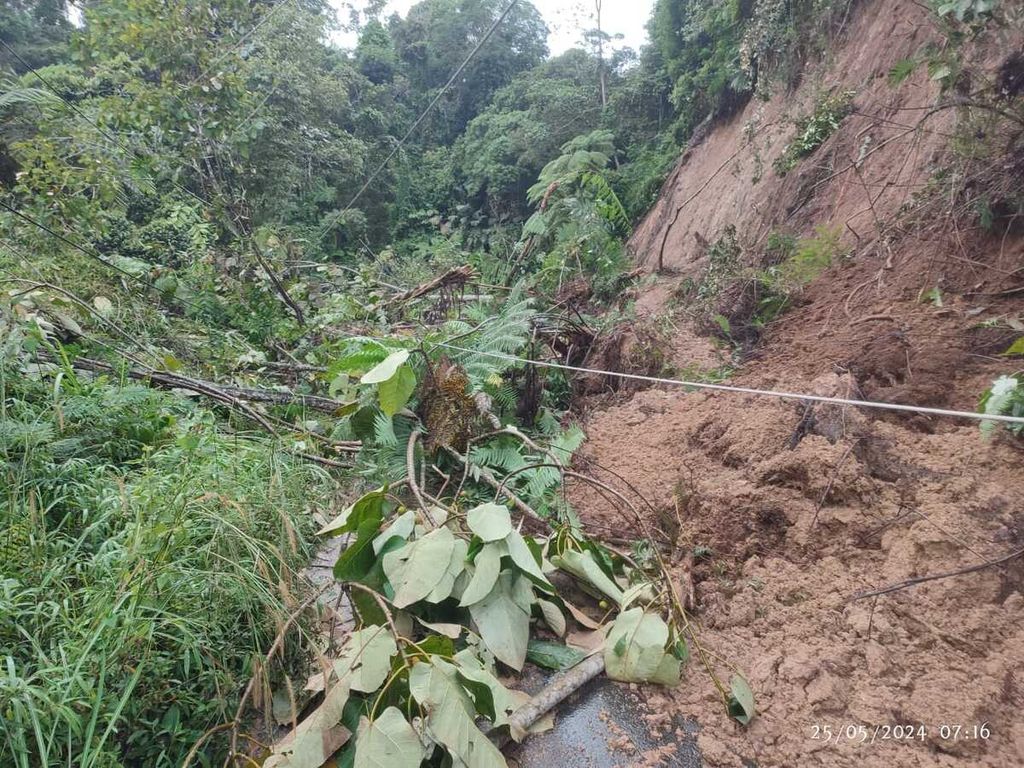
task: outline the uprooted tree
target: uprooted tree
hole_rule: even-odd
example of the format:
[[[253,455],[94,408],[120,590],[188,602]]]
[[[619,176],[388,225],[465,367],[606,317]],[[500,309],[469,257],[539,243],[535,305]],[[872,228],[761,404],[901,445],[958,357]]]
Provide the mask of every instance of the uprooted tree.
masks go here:
[[[615,489],[568,466],[583,433],[551,424],[544,446],[501,418],[491,403],[505,383],[494,354],[517,354],[525,345],[533,313],[529,300],[511,297],[498,315],[469,328],[456,321],[424,340],[353,338],[331,372],[336,390],[345,396],[348,428],[365,443],[360,465],[380,486],[359,497],[319,531],[325,537],[346,536],[348,541],[333,568],[352,609],[352,628],[338,651],[319,656],[303,693],[291,696],[293,729],[275,745],[266,767],[317,768],[340,749],[338,764],[414,766],[446,753],[455,765],[488,766],[506,764],[497,745],[509,738],[521,740],[552,705],[602,671],[615,680],[676,685],[692,647],[704,654],[686,615],[684,589],[670,578],[655,538],[632,502]],[[564,497],[564,484],[569,479],[596,484],[617,499],[639,543],[632,552],[615,550],[588,536]],[[534,699],[502,683],[502,672],[519,673],[527,662],[564,672]],[[745,724],[754,714],[753,696],[742,676],[734,676],[729,695],[712,672],[730,713]]]

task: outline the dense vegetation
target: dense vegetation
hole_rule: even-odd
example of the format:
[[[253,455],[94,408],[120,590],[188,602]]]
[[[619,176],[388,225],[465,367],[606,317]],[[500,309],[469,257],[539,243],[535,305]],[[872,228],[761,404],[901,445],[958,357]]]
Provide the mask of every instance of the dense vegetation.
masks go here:
[[[280,710],[280,692],[324,646],[306,613],[313,591],[306,574],[315,519],[347,510],[330,531],[351,533],[357,542],[338,574],[383,592],[402,578],[389,552],[430,539],[385,489],[408,486],[407,508],[479,509],[501,495],[557,532],[523,539],[473,520],[452,526],[470,544],[452,570],[447,594],[408,601],[407,620],[469,622],[450,600],[469,557],[525,542],[493,589],[515,604],[519,630],[539,618],[556,632],[566,607],[531,558],[550,558],[622,608],[618,619],[649,631],[657,669],[644,674],[608,659],[628,679],[671,678],[686,655],[685,616],[674,600],[661,605],[667,621],[628,606],[651,586],[658,559],[651,542],[615,553],[582,536],[560,489],[560,473],[583,436],[565,417],[575,382],[512,364],[500,355],[536,355],[544,345],[577,362],[602,329],[629,311],[618,299],[630,276],[623,243],[698,126],[776,87],[792,87],[851,3],[838,0],[659,0],[650,23],[651,46],[609,53],[607,30],[587,30],[583,46],[549,58],[544,20],[528,1],[516,4],[450,87],[449,79],[506,8],[499,0],[422,0],[403,18],[383,18],[378,3],[350,20],[359,42],[349,51],[325,43],[335,22],[323,0],[129,0],[85,3],[81,28],[68,23],[62,0],[16,0],[0,8],[0,489],[0,765],[159,766],[222,764],[243,723],[234,722],[243,691],[259,710]],[[802,240],[778,236],[776,266],[757,274],[767,323],[837,252],[833,233]],[[360,716],[423,703],[405,653],[388,686],[371,700],[384,678],[338,705],[338,719],[356,732]],[[459,717],[502,714],[486,696],[505,696],[486,664],[521,660],[526,646],[490,645],[488,619],[472,616],[484,635],[479,649],[460,648],[462,672],[490,691]],[[840,96],[806,119],[787,164],[813,151],[847,108]],[[692,291],[704,302],[738,253],[727,232],[712,248],[708,277]],[[451,681],[456,644],[434,638],[423,655]],[[753,713],[742,679],[726,702],[742,723]],[[389,514],[410,524],[363,556]],[[1004,383],[989,402],[991,412],[1021,405]],[[382,623],[379,607],[363,599],[356,609],[363,624]],[[399,712],[379,722],[406,738]],[[359,486],[386,487],[367,502]],[[578,296],[569,315],[550,310]]]

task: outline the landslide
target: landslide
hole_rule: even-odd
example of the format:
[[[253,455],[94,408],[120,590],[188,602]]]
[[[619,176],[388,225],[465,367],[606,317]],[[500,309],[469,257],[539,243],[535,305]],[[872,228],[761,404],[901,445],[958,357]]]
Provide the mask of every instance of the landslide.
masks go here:
[[[1024,563],[1020,561],[863,600],[850,600],[854,593],[995,558],[1024,547],[1024,450],[1007,436],[984,439],[975,422],[830,406],[808,409],[793,401],[659,387],[591,399],[582,464],[633,499],[648,525],[673,544],[679,579],[693,579],[702,644],[746,674],[757,695],[759,716],[745,729],[725,716],[718,694],[695,657],[677,690],[643,692],[653,712],[677,711],[698,720],[700,750],[707,766],[1006,766],[1024,763]],[[739,385],[974,410],[981,391],[1015,363],[997,356],[1013,338],[982,320],[1019,315],[1024,236],[1012,219],[986,231],[935,201],[947,192],[938,169],[949,167],[969,117],[944,93],[923,67],[897,86],[889,78],[894,65],[944,41],[920,3],[879,1],[856,4],[824,61],[809,70],[795,90],[752,101],[685,152],[629,244],[635,263],[650,275],[636,301],[638,321],[667,327],[665,356],[680,370],[690,359],[706,370],[729,356],[687,308],[687,289],[708,269],[708,246],[732,226],[747,263],[756,265],[773,230],[811,237],[822,225],[839,229],[846,252],[808,286],[797,303],[744,347],[745,357],[730,381]],[[852,111],[826,141],[783,176],[771,170],[794,134],[793,116],[810,113],[825,94],[852,90]],[[608,495],[576,484],[569,493],[584,522],[600,530],[636,527]],[[829,744],[814,735],[849,724],[925,726],[924,737]],[[964,49],[978,73],[994,79],[1020,40]],[[939,727],[987,723],[988,739],[942,739]],[[729,667],[715,660],[716,671],[728,680]]]

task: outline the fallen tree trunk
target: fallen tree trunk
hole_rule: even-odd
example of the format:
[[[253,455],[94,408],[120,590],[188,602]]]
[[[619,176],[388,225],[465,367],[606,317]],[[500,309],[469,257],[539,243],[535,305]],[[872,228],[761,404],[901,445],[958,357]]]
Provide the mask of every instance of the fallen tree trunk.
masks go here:
[[[123,371],[131,379],[151,382],[155,386],[167,389],[180,388],[205,394],[212,390],[238,400],[283,405],[298,405],[325,413],[336,413],[345,403],[321,396],[296,393],[289,391],[261,389],[226,385],[154,369],[144,370],[129,368]],[[121,373],[115,367],[100,361],[79,357],[72,362],[73,367],[82,370],[107,373]]]
[[[460,286],[473,279],[477,276],[474,268],[470,265],[463,265],[451,269],[439,276],[429,281],[397,295],[388,300],[385,306],[401,303],[414,299],[439,289],[454,286]]]
[[[497,744],[500,748],[507,742],[510,734],[519,741],[526,737],[528,729],[549,711],[605,671],[603,653],[595,653],[570,669],[556,674],[546,686],[525,704],[509,716],[509,733],[496,737]]]

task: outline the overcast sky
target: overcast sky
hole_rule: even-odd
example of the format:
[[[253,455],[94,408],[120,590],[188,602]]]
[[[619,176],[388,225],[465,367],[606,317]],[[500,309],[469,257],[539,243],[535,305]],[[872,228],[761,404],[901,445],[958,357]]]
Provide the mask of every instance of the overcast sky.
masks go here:
[[[581,31],[595,26],[595,12],[593,0],[532,0],[544,18],[550,30],[548,44],[553,56],[561,53],[577,44],[580,39]],[[607,34],[614,35],[621,34],[623,39],[614,43],[614,47],[628,46],[638,50],[646,41],[645,25],[650,15],[654,0],[602,0],[602,27]],[[364,0],[329,0],[338,11],[339,19],[343,24],[348,19],[348,8],[351,4],[361,9],[365,4]],[[404,17],[416,0],[390,0],[386,6],[385,17],[395,11]],[[339,44],[349,46],[354,45],[354,38],[341,32],[334,38]]]

